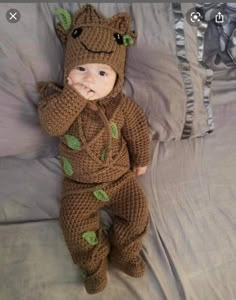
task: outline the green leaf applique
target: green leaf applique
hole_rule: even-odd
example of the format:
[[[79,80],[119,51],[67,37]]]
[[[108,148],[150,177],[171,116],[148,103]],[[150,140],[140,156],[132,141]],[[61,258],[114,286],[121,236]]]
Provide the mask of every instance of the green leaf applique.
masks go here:
[[[71,17],[70,13],[66,10],[62,8],[59,8],[55,10],[55,15],[57,15],[59,17],[61,24],[65,30],[69,30],[71,26]]]
[[[130,35],[124,35],[123,38],[123,42],[126,47],[132,46],[134,43],[134,41]]]
[[[117,139],[118,137],[118,129],[116,123],[112,122],[111,123],[112,137]]]
[[[91,231],[86,231],[88,232],[84,232],[82,235],[82,236],[90,245],[94,245],[98,244],[98,239],[96,233],[97,232]]]
[[[93,193],[96,198],[101,201],[109,201],[109,198],[107,194],[104,190],[100,189],[96,190],[93,192]]]
[[[107,148],[109,147],[105,146],[100,157],[101,160],[104,161],[105,161],[107,152]]]
[[[65,173],[69,176],[70,176],[74,173],[72,167],[72,166],[68,159],[64,157],[63,158],[63,168]]]
[[[76,150],[80,149],[81,145],[80,141],[75,137],[72,135],[70,135],[66,134],[65,137],[68,147],[72,148],[70,149]]]

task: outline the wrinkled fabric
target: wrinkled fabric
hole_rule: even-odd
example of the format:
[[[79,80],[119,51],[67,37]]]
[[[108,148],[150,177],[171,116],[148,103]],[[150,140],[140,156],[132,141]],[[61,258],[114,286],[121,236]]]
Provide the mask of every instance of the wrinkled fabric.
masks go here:
[[[205,39],[205,48],[204,53],[205,61],[209,64],[214,61],[213,65],[214,64],[218,64],[221,62],[228,66],[232,66],[236,64],[236,54],[235,50],[236,44],[236,3],[217,3],[215,4],[206,4],[201,7],[204,13],[204,20],[208,22],[208,28],[206,32]],[[222,24],[216,23],[214,17],[214,11],[216,11],[219,10],[222,14],[228,21]]]

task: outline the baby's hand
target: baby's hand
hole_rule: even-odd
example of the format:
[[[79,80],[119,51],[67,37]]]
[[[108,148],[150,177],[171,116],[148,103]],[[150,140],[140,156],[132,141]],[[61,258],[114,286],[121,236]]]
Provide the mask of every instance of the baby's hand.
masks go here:
[[[138,176],[139,176],[145,173],[147,169],[147,166],[143,166],[145,167],[135,167],[133,170],[137,177]]]
[[[67,77],[67,79],[68,85],[72,86],[76,91],[86,99],[89,100],[94,96],[94,92],[90,90],[90,89],[83,85],[79,83],[74,83],[70,77]]]

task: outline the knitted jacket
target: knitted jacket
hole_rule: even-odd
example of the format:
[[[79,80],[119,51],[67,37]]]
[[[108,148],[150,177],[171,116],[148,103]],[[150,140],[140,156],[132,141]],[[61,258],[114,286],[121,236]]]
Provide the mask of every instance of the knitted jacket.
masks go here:
[[[39,117],[42,128],[50,135],[60,137],[60,142],[59,146],[60,152],[60,157],[65,176],[80,182],[93,183],[109,182],[118,179],[130,169],[136,166],[145,166],[149,164],[150,160],[150,138],[146,118],[141,108],[133,101],[121,92],[112,98],[106,97],[101,100],[88,101],[84,98],[71,86],[65,85],[64,89],[59,92],[53,94],[45,97],[40,101],[39,108]]]
[[[148,128],[145,116],[142,110],[137,104],[122,93],[123,88],[126,53],[127,47],[133,44],[137,36],[135,32],[130,30],[130,16],[126,13],[119,13],[108,19],[96,11],[92,5],[86,5],[71,17],[69,13],[61,9],[59,13],[64,14],[63,20],[67,20],[63,27],[61,23],[57,24],[56,31],[65,48],[64,69],[64,89],[56,87],[57,93],[43,97],[39,104],[39,117],[42,128],[49,134],[60,138],[60,156],[65,176],[80,182],[91,183],[97,183],[115,181],[130,169],[136,166],[146,166],[150,159],[150,145]],[[68,73],[78,65],[88,63],[102,63],[111,66],[118,76],[112,91],[105,97],[91,101],[87,100],[71,86],[67,82]],[[43,94],[43,84],[39,85],[39,92]]]

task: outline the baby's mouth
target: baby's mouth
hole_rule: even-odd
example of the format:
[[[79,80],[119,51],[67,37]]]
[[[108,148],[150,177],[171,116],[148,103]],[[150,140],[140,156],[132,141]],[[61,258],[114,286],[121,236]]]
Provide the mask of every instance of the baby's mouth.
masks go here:
[[[84,88],[89,92],[91,92],[95,93],[95,91],[88,87],[83,84],[80,83],[83,88]]]

